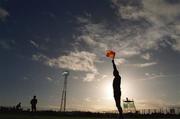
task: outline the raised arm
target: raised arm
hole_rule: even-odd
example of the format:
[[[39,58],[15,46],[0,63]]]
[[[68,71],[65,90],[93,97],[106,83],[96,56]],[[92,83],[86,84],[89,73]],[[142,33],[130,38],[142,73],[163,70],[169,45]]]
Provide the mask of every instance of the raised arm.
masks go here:
[[[116,64],[115,66],[114,58],[112,61],[113,65],[113,69],[117,71]]]

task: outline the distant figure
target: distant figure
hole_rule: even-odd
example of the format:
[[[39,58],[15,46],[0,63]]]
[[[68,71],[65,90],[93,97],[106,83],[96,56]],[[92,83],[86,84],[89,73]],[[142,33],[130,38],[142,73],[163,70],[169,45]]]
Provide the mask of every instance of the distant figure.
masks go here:
[[[34,96],[30,103],[31,103],[31,110],[32,112],[36,112],[36,107],[37,101],[36,96]]]
[[[19,102],[16,106],[16,110],[21,110],[21,102]]]
[[[112,62],[114,71],[113,72],[114,77],[113,84],[114,99],[116,104],[116,106],[119,112],[119,119],[124,119],[122,112],[121,103],[121,87],[120,89],[121,82],[121,78],[118,71],[114,62],[114,58],[113,57]]]

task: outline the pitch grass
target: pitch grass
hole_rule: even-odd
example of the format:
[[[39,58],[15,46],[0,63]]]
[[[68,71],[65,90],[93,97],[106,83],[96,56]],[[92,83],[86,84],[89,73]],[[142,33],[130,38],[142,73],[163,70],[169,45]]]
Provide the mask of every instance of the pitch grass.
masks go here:
[[[57,116],[41,116],[43,115],[39,116],[25,115],[20,115],[8,114],[10,115],[6,114],[1,114],[0,117],[0,119],[100,119],[102,118],[88,117],[71,117]],[[106,119],[108,118],[104,118],[102,119]]]
[[[42,115],[35,115],[21,114],[9,114],[5,113],[7,114],[0,114],[0,119],[119,119],[117,118],[108,118],[94,117],[77,117],[77,116],[75,117],[71,116],[73,117],[61,116],[56,116],[58,115],[54,116]],[[179,119],[178,117],[176,118],[124,118],[127,119]]]

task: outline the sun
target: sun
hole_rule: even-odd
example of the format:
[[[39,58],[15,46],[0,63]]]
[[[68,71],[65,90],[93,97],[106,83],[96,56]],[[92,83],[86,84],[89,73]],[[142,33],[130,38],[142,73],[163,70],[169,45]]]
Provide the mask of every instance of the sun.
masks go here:
[[[104,98],[104,99],[108,100],[112,100],[110,101],[114,100],[113,93],[113,89],[112,82],[113,84],[113,78],[109,77],[110,78],[106,78],[101,85],[102,95]],[[122,93],[121,98],[123,99],[127,97],[135,97],[137,95],[135,91],[134,92],[135,88],[134,86],[131,82],[123,81],[121,83],[121,91]],[[128,78],[125,77],[125,79],[129,80],[128,79]],[[111,78],[112,80],[110,80]]]
[[[113,92],[112,81],[110,80],[106,80],[103,84],[102,86],[104,94],[104,97],[109,100],[112,100],[113,98]]]

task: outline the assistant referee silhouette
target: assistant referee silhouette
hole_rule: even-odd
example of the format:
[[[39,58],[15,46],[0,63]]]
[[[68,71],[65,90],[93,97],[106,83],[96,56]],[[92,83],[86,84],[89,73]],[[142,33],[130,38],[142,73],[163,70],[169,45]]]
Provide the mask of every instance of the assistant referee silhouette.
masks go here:
[[[119,112],[119,119],[124,119],[122,112],[121,103],[121,87],[120,89],[121,81],[121,76],[120,76],[115,64],[114,59],[115,58],[112,59],[113,69],[114,69],[113,72],[114,77],[113,82],[113,86],[114,98],[116,105],[117,108]]]

